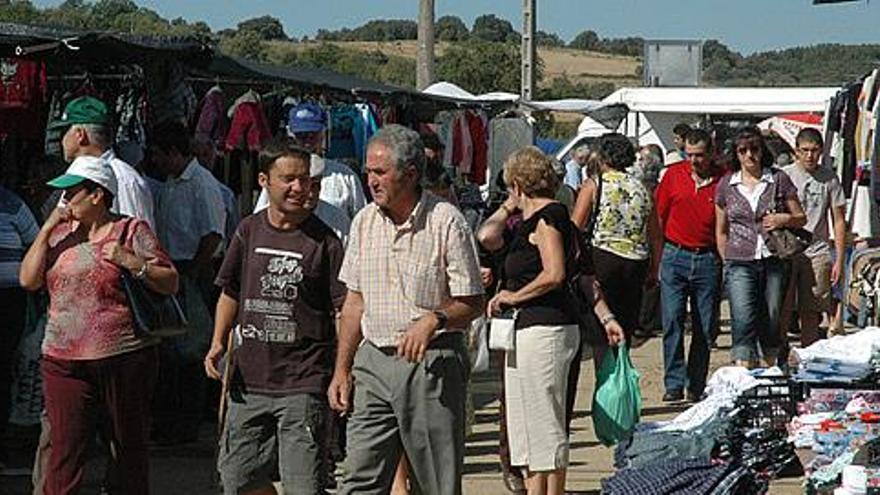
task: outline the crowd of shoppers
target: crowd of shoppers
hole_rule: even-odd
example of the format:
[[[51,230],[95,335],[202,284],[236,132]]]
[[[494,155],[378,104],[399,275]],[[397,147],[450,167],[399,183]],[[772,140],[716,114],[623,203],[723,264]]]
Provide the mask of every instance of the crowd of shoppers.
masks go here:
[[[808,130],[797,136],[796,163],[778,170],[759,130],[747,127],[736,136],[730,156],[723,160],[709,131],[677,125],[675,150],[665,157],[657,145],[636,149],[627,137],[612,132],[579,149],[565,166],[532,146],[516,151],[503,163],[503,201],[474,230],[459,207],[454,180],[438,161],[444,150],[436,135],[388,124],[367,143],[364,181],[346,165],[324,158],[327,117],[320,107],[306,103],[292,109],[286,131],[260,153],[258,181],[263,190],[254,213],[239,221],[233,193],[212,175],[215,149],[175,121],[154,128],[146,161],[130,166],[112,153],[107,106],[95,97],[73,99],[56,126],[65,131],[62,143],[70,168],[47,184],[61,196],[41,228],[15,195],[0,188],[0,248],[14,256],[0,262],[0,289],[14,301],[28,291],[46,290],[50,300],[42,358],[45,410],[34,472],[35,493],[76,493],[82,483],[86,446],[99,433],[110,453],[104,487],[109,493],[149,493],[148,440],[174,445],[196,440],[210,399],[209,378],[222,381],[223,407],[217,466],[224,493],[275,493],[274,480],[288,492],[320,493],[331,485],[336,461],[346,460],[337,493],[461,493],[469,367],[465,335],[475,317],[515,313],[515,350],[504,354],[501,427],[505,482],[512,491],[564,494],[577,380],[585,352],[599,361],[610,346],[636,345],[636,339],[662,328],[665,401],[698,400],[704,391],[723,293],[731,300],[732,363],[748,367],[784,363],[784,338],[796,310],[804,346],[818,339],[821,315],[831,311],[830,288],[842,278],[846,232],[843,191],[834,173],[821,165],[822,134]],[[186,335],[162,340],[137,331],[121,281],[124,272],[159,294],[178,294],[190,323]],[[813,235],[805,252],[784,260],[771,249],[775,229],[805,229]],[[9,387],[8,370],[1,370],[0,386]]]

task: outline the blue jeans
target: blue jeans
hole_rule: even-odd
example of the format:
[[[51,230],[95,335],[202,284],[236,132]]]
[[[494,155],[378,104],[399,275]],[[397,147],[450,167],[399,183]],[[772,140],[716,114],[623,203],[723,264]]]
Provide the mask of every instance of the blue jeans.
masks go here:
[[[703,393],[708,371],[713,324],[716,320],[717,300],[720,295],[717,273],[719,259],[713,251],[698,253],[682,249],[667,243],[664,247],[661,264],[661,308],[664,332],[663,339],[664,364],[665,368],[664,383],[667,392],[683,391],[686,385],[691,392],[698,395]],[[689,299],[692,311],[692,339],[686,364],[684,356],[684,326]]]
[[[733,343],[731,353],[732,360],[741,360],[756,361],[762,356],[766,361],[777,357],[781,343],[779,332],[779,318],[786,288],[787,265],[785,261],[773,257],[761,260],[741,261],[727,261],[724,268],[730,306]],[[760,343],[760,354],[758,349]]]

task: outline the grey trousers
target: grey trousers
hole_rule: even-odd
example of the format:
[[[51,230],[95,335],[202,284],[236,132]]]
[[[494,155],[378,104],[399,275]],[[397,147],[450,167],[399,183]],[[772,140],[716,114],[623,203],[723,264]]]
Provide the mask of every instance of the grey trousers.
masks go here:
[[[462,335],[442,335],[445,346],[428,349],[424,360],[419,363],[410,363],[396,356],[392,349],[381,349],[365,342],[356,353],[353,366],[354,392],[353,413],[348,421],[346,471],[338,494],[388,494],[401,453],[405,451],[410,463],[410,475],[420,493],[427,495],[460,495],[464,455],[465,386],[468,371],[465,346]]]

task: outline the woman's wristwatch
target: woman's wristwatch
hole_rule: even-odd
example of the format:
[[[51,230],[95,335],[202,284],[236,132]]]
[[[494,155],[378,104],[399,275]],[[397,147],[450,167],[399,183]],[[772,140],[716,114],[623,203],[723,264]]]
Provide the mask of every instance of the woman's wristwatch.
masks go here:
[[[607,326],[607,324],[611,322],[616,320],[616,316],[612,313],[610,312],[600,318],[600,323],[604,326],[602,327]]]
[[[144,260],[142,267],[138,271],[133,273],[133,277],[138,280],[142,280],[146,279],[149,267],[149,261]]]

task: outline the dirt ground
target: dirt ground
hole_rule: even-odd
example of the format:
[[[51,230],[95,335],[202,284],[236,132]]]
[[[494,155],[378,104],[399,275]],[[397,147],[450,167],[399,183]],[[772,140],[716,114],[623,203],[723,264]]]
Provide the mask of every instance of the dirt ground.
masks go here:
[[[476,423],[467,443],[464,488],[464,494],[494,495],[507,493],[501,481],[497,452],[498,442],[498,406],[497,393],[500,387],[497,369],[474,377],[472,389],[476,406]],[[200,442],[183,447],[171,448],[154,448],[151,452],[151,492],[155,494],[188,494],[195,495],[220,493],[215,487],[213,426],[205,425]],[[594,381],[592,361],[583,364],[579,385],[572,441],[571,465],[568,473],[567,490],[571,493],[599,493],[601,480],[614,474],[611,450],[599,444],[593,432],[590,415],[590,402]],[[667,405],[662,402],[662,355],[660,338],[652,338],[632,352],[634,362],[641,375],[641,388],[643,396],[643,420],[650,421],[670,418],[686,407],[681,405]],[[100,456],[90,460],[82,493],[89,494],[98,493],[100,471],[104,461]],[[24,495],[30,493],[29,478],[0,478],[0,495]],[[770,494],[792,494],[803,493],[802,478],[791,478],[773,482]],[[712,363],[714,369],[727,363],[730,338],[725,329],[718,341],[718,349],[713,351]]]

